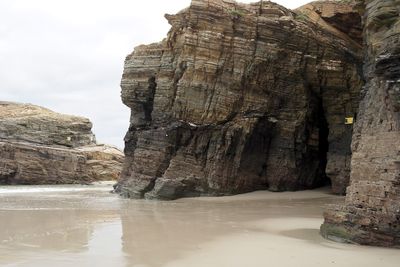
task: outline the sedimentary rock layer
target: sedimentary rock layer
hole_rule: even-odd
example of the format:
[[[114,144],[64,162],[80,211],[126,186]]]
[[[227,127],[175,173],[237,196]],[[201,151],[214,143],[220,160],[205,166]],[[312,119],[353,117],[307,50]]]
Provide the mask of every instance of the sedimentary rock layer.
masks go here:
[[[132,111],[129,130],[125,139],[126,145],[125,150],[126,158],[121,180],[116,190],[128,197],[170,199],[187,196],[232,194],[261,189],[277,191],[306,189],[323,185],[330,177],[335,192],[344,193],[348,180],[352,126],[343,124],[346,116],[355,117],[359,103],[359,93],[362,83],[361,70],[360,37],[356,34],[361,24],[346,25],[353,12],[350,5],[343,2],[335,5],[342,20],[327,12],[318,12],[324,5],[323,1],[294,12],[268,1],[244,5],[233,1],[211,0],[193,0],[190,7],[174,15],[165,15],[172,27],[166,39],[159,43],[137,47],[126,59],[124,72],[121,84],[123,101]]]
[[[51,184],[74,183],[87,183],[100,180],[116,180],[119,176],[122,168],[123,154],[117,149],[108,146],[96,144],[95,137],[91,131],[92,125],[88,119],[79,117],[60,114],[38,106],[5,102],[0,102],[0,184]]]
[[[345,205],[332,207],[325,214],[325,222],[321,229],[322,234],[326,237],[331,239],[370,245],[389,246],[400,247],[400,86],[400,1],[396,0],[379,1],[375,0],[368,0],[360,2],[360,8],[364,15],[364,26],[366,62],[364,70],[367,83],[362,92],[363,98],[360,106],[360,110],[354,133],[353,147],[353,156],[351,164],[351,185],[348,189]]]
[[[6,102],[0,102],[0,139],[11,141],[34,143],[41,145],[58,145],[66,147],[75,147],[95,144],[95,137],[91,131],[92,125],[88,119],[80,117],[60,114],[39,106]]]

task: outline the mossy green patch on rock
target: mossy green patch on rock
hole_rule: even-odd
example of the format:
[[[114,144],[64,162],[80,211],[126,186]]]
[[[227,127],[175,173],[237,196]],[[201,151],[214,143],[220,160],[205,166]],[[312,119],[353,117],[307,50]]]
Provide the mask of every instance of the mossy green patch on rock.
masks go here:
[[[309,16],[308,18],[307,14],[303,13],[299,12],[301,13],[296,14],[295,19],[301,21],[307,21],[309,20]]]
[[[325,238],[336,242],[347,243],[355,243],[352,241],[352,236],[348,229],[347,230],[344,226],[326,223],[325,223],[321,225],[320,230],[321,235]]]
[[[245,14],[242,10],[236,9],[231,9],[229,10],[228,11],[228,12],[232,17],[237,19],[244,16]]]

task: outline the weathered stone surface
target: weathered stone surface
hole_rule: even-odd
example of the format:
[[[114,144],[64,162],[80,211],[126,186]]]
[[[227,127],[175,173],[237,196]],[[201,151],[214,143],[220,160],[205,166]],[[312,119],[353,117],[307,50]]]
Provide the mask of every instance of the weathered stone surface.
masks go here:
[[[11,141],[26,142],[44,145],[58,145],[68,147],[75,147],[95,144],[95,137],[91,131],[92,125],[88,119],[80,117],[61,114],[53,112],[45,108],[28,104],[19,104],[7,102],[0,102],[0,139]]]
[[[346,188],[349,184],[350,176],[350,163],[352,155],[351,151],[352,131],[353,126],[344,124],[344,117],[357,117],[359,96],[350,91],[350,96],[352,100],[349,100],[349,92],[345,91],[331,90],[322,94],[329,130],[328,142],[329,146],[327,156],[327,163],[325,172],[332,181],[332,190],[334,193],[345,194]],[[346,41],[348,46],[361,48],[362,42],[362,31],[361,18],[357,11],[356,5],[356,1],[318,1],[312,2],[297,9],[296,11],[300,16],[304,16],[322,28]],[[361,61],[355,63],[358,67],[359,75],[361,75]],[[358,89],[362,86],[358,83],[349,85]]]
[[[364,23],[365,49],[366,57],[364,71],[367,83],[362,93],[363,97],[360,107],[359,117],[355,128],[352,147],[353,151],[353,156],[351,164],[351,185],[348,189],[345,205],[331,207],[325,214],[325,222],[321,229],[322,234],[327,238],[361,244],[400,247],[400,107],[400,18],[400,1],[396,0],[381,1],[375,0],[368,0],[360,2],[360,7],[364,15]]]
[[[6,102],[0,102],[0,184],[51,184],[74,183],[87,183],[100,180],[116,180],[120,174],[123,162],[123,153],[117,149],[102,145],[97,145],[91,129],[92,125],[88,119],[56,113],[44,108],[28,104],[21,104]]]
[[[356,115],[359,99],[359,91],[362,84],[361,72],[358,68],[361,64],[359,37],[356,30],[341,31],[349,25],[347,20],[332,19],[333,23],[314,12],[325,25],[315,22],[300,11],[293,12],[267,0],[252,4],[240,4],[233,1],[214,0],[210,1],[193,0],[190,7],[175,15],[165,15],[172,27],[166,39],[159,43],[137,47],[133,53],[126,58],[124,72],[121,84],[123,101],[132,111],[129,131],[126,136],[125,165],[117,191],[128,197],[169,199],[188,196],[236,194],[259,189],[267,189],[276,191],[305,189],[319,186],[326,182],[326,166],[335,192],[343,193],[348,183],[352,126],[344,125],[344,117]],[[351,9],[341,8],[344,18]]]
[[[103,181],[118,180],[120,176],[122,169],[124,158],[123,152],[116,148],[111,146],[105,145],[96,145],[94,146],[85,146],[76,148],[77,151],[81,152],[85,155],[86,159],[86,164],[85,168],[88,175],[92,179],[96,181]]]
[[[325,0],[323,1],[314,1],[295,10],[297,12],[305,16],[312,21],[322,27],[332,32],[335,32],[336,35],[341,35],[343,39],[350,38],[361,45],[363,43],[361,17],[357,10],[357,2],[354,0],[337,1],[339,0]]]

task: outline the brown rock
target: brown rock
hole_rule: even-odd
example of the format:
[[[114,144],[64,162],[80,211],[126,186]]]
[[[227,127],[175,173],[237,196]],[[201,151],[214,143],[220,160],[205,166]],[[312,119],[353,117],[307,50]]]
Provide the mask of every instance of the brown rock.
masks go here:
[[[94,146],[88,146],[80,147],[76,149],[84,154],[86,158],[86,170],[88,174],[93,180],[98,181],[103,181],[118,180],[120,176],[124,159],[124,154],[118,149],[114,147],[106,145],[98,145]]]
[[[384,1],[369,0],[360,2],[361,9],[364,14],[364,22],[365,52],[366,56],[364,70],[367,83],[362,92],[363,98],[360,107],[359,118],[356,124],[352,143],[353,155],[351,166],[351,185],[347,191],[346,203],[342,206],[332,207],[325,215],[325,222],[321,229],[322,234],[328,238],[348,242],[371,245],[400,247],[400,116],[399,112],[400,94],[400,45],[398,41],[400,37],[400,1],[396,0]],[[343,214],[337,219],[338,213]]]
[[[11,141],[25,142],[43,145],[57,145],[65,147],[75,147],[95,144],[95,137],[91,131],[92,125],[88,119],[80,117],[67,115],[56,113],[45,108],[29,104],[22,104],[7,102],[0,102],[0,139]]]
[[[6,102],[0,102],[0,184],[52,184],[85,183],[101,180],[116,180],[121,172],[123,160],[123,154],[119,150],[103,145],[96,145],[95,137],[91,131],[92,124],[88,119],[56,113],[44,108],[28,104],[21,104]]]
[[[126,196],[168,199],[187,196],[235,194],[261,189],[277,191],[313,188],[324,184],[327,180],[325,173],[326,165],[336,193],[344,193],[348,180],[352,126],[344,124],[345,116],[355,116],[359,102],[358,98],[362,80],[358,68],[361,64],[360,47],[357,30],[342,31],[347,26],[349,13],[354,13],[351,8],[340,8],[345,19],[334,18],[325,11],[321,16],[315,11],[313,16],[325,21],[323,25],[306,16],[299,11],[294,12],[269,1],[250,4],[240,4],[233,1],[214,0],[210,1],[193,0],[190,7],[175,15],[165,15],[172,27],[166,39],[159,43],[137,47],[133,53],[126,58],[124,72],[121,84],[123,101],[132,111],[130,128],[126,136],[125,165],[117,191]]]

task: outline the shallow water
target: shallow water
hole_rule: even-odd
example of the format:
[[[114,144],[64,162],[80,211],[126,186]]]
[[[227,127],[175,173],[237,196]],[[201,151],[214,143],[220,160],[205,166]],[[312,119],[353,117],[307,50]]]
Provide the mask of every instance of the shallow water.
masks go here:
[[[280,267],[291,266],[324,267],[329,266],[398,267],[400,262],[400,251],[396,250],[339,244],[325,240],[319,236],[318,229],[322,221],[322,212],[325,204],[342,202],[342,197],[333,196],[323,190],[288,193],[257,192],[233,197],[186,199],[169,202],[163,202],[121,199],[117,196],[109,193],[112,188],[109,184],[92,186],[36,186],[0,187],[0,266],[25,266],[29,267],[66,266],[180,267],[200,266],[205,267],[252,267],[265,266]]]

